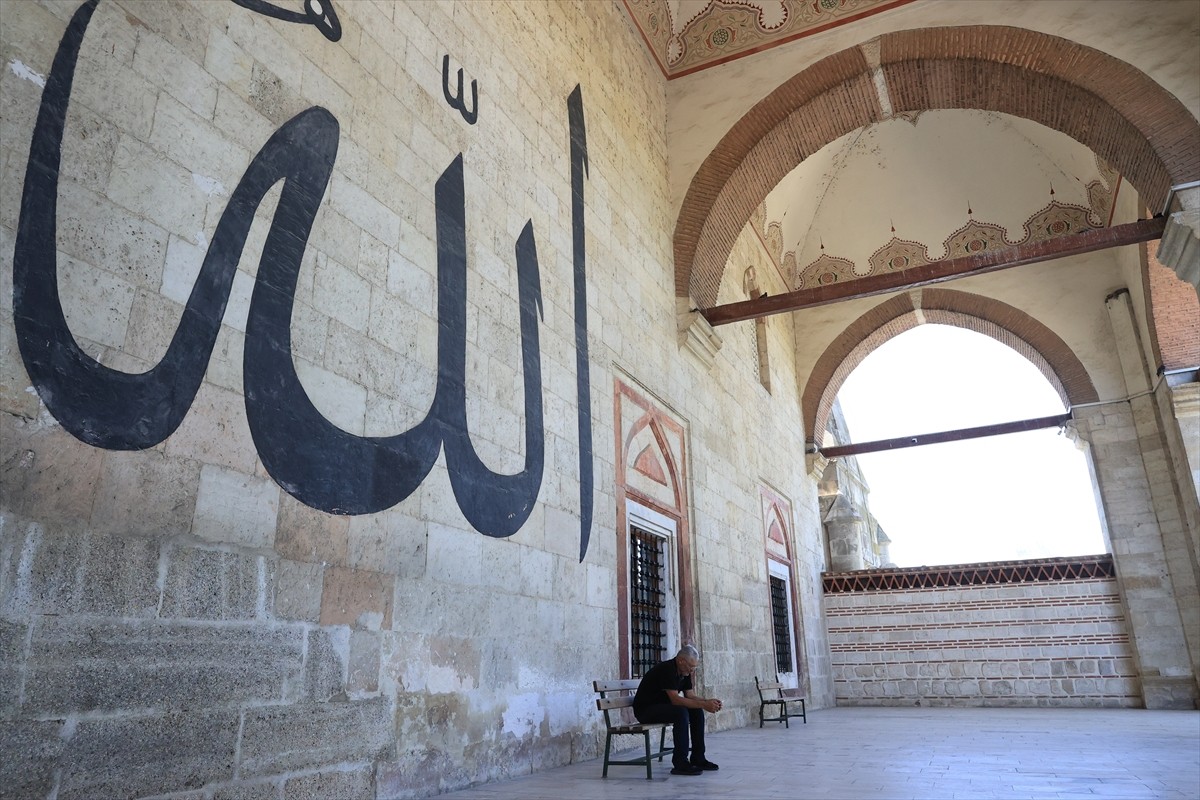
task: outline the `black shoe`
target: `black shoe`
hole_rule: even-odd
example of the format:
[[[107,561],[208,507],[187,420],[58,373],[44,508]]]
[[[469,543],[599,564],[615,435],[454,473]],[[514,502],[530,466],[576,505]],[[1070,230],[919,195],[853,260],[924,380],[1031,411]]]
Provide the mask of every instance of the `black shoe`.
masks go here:
[[[671,774],[676,775],[698,775],[702,774],[704,770],[701,768],[690,765],[683,766],[676,766],[671,769]]]
[[[699,762],[692,762],[691,766],[695,769],[703,771],[715,771],[719,769],[718,765],[708,760],[704,760]]]

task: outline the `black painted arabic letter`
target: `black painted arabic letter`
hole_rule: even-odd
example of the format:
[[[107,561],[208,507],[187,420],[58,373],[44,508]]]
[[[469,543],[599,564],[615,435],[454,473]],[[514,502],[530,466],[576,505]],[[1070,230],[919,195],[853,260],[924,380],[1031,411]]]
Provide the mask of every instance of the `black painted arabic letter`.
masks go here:
[[[466,263],[465,208],[461,153],[445,170],[435,186],[437,221],[439,352],[439,378],[434,413],[440,421],[450,482],[461,511],[475,529],[492,537],[507,537],[517,532],[530,515],[539,494],[544,465],[544,427],[538,322],[542,312],[540,278],[531,222],[526,224],[515,246],[517,266],[525,415],[525,465],[522,471],[509,475],[494,473],[483,464],[470,441],[466,415],[465,378],[466,354]]]
[[[444,97],[451,107],[459,110],[465,120],[472,125],[476,124],[478,113],[478,92],[476,80],[472,79],[471,84],[472,97],[471,108],[467,109],[463,96],[464,92],[464,73],[462,68],[458,69],[457,82],[457,95],[451,95],[449,87],[449,54],[445,54],[443,58],[442,72]]]

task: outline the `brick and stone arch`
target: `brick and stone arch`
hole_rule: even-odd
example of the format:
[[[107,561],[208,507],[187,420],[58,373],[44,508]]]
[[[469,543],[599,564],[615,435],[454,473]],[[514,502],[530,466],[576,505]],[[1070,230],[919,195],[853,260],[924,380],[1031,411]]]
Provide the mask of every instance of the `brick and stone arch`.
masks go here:
[[[1120,172],[1151,209],[1161,209],[1170,187],[1200,178],[1199,124],[1182,103],[1141,71],[1100,51],[1057,37],[1014,27],[968,26],[898,31],[822,59],[783,83],[737,122],[702,163],[685,195],[674,233],[675,283],[677,296],[690,295],[701,309],[714,306],[726,259],[737,236],[755,208],[789,171],[822,147],[849,132],[893,115],[936,109],[990,110],[1029,119],[1077,139]],[[887,88],[887,111],[871,78],[876,57]]]
[[[1023,311],[995,299],[956,290],[924,289],[901,294],[875,307],[854,321],[829,345],[816,362],[806,384],[802,400],[805,427],[811,445],[815,440],[815,432],[824,430],[837,395],[846,379],[867,355],[889,340],[922,324],[930,323],[955,326],[986,335],[1012,348],[1036,366],[1058,393],[1065,406],[1098,401],[1098,394],[1084,366],[1066,343],[1048,327]]]

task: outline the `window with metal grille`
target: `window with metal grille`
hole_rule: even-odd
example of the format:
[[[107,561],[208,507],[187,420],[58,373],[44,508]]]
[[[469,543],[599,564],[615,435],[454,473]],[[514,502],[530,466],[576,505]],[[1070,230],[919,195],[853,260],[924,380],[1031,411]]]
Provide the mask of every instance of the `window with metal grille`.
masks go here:
[[[631,527],[630,566],[631,642],[632,677],[640,677],[666,658],[664,613],[667,597],[666,576],[664,566],[664,539],[635,527]]]
[[[785,581],[774,576],[770,576],[770,586],[775,648],[778,673],[784,674],[792,672],[791,637],[788,608],[787,585]]]

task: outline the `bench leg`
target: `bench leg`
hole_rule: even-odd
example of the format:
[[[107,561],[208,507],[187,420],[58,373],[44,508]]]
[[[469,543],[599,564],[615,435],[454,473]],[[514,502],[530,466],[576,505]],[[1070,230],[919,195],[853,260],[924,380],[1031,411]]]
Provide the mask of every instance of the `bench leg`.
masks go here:
[[[765,707],[765,703],[760,703],[760,730],[764,725]]]
[[[660,743],[658,759],[661,764],[665,754],[664,750],[665,748],[665,734],[666,728],[664,725],[660,730]]]
[[[807,722],[806,715],[805,701],[802,697],[800,700],[801,706],[801,716],[804,724],[808,723]]]
[[[647,780],[652,780],[652,760],[650,746],[650,734],[648,730],[644,730],[643,733],[644,738],[645,760],[646,764]]]
[[[602,777],[606,778],[609,767],[610,752],[612,735],[610,732],[606,738],[606,743],[603,768]]]

